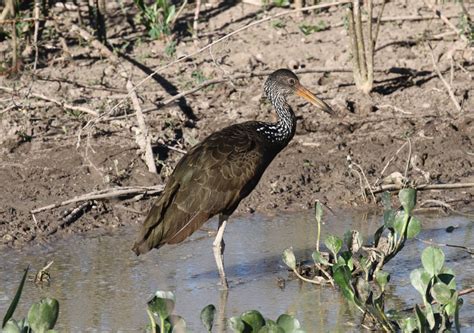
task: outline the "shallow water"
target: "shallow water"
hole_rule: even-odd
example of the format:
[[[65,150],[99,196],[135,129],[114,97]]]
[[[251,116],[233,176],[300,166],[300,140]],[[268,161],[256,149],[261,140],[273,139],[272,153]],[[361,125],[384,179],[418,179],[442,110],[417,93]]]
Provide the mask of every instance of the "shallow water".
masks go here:
[[[37,288],[32,282],[27,283],[15,318],[23,317],[31,303],[47,296],[57,298],[60,304],[60,316],[56,328],[60,331],[78,331],[99,332],[115,331],[128,332],[143,331],[147,322],[146,301],[157,290],[175,290],[177,301],[175,312],[186,319],[190,332],[204,332],[199,320],[200,310],[209,303],[215,304],[219,312],[215,332],[222,331],[224,319],[250,309],[258,309],[267,317],[274,319],[281,313],[295,314],[307,332],[336,332],[359,331],[352,325],[359,322],[359,313],[347,306],[339,293],[330,288],[302,284],[295,280],[287,281],[284,289],[278,288],[277,279],[289,277],[281,258],[282,251],[292,245],[299,259],[309,259],[315,242],[315,228],[312,212],[308,211],[302,214],[271,217],[255,215],[231,219],[225,232],[226,248],[225,257],[227,274],[231,288],[228,294],[221,292],[217,286],[218,276],[212,252],[212,237],[203,231],[196,232],[188,241],[176,246],[168,246],[138,258],[130,251],[136,227],[117,230],[114,234],[100,236],[80,235],[46,246],[37,245],[24,250],[3,250],[0,255],[0,316],[4,314],[15,291],[23,270],[28,265],[37,270],[50,260],[55,260],[50,271],[52,278],[50,287]],[[390,307],[405,308],[422,301],[409,281],[409,271],[421,266],[420,253],[427,245],[418,241],[408,241],[403,252],[385,267],[392,274]],[[464,217],[422,218],[423,230],[419,237],[441,243],[448,243],[474,247],[473,222]],[[322,232],[342,235],[346,229],[359,229],[364,235],[373,232],[381,222],[380,217],[357,213],[337,213],[337,217],[328,214]],[[474,264],[471,255],[458,249],[444,247],[448,266],[456,271],[459,290],[474,286]],[[464,296],[464,305],[461,311],[461,317],[465,332],[474,332],[474,295]],[[458,226],[453,232],[447,233],[444,228],[451,225]],[[205,226],[215,229],[216,225],[214,221]]]

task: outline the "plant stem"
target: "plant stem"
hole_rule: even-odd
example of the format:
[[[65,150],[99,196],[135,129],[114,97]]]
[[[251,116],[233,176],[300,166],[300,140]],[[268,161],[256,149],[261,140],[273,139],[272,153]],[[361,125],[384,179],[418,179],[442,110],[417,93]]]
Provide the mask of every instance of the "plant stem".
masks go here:
[[[151,325],[152,333],[157,333],[156,328],[156,323],[152,313],[149,309],[147,309],[147,313],[149,317]]]

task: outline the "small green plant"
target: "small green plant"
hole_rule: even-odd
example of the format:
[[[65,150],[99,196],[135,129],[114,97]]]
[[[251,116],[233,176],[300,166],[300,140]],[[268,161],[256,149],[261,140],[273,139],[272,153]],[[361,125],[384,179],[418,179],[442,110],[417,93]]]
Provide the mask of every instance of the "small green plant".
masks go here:
[[[461,32],[467,39],[470,46],[474,45],[474,23],[470,18],[467,13],[462,13],[460,17],[460,20],[458,26],[461,31]]]
[[[300,24],[299,27],[300,31],[306,36],[311,34],[315,32],[318,32],[323,31],[328,29],[328,27],[327,23],[321,20],[316,25],[312,25],[304,23]]]
[[[134,2],[140,11],[140,22],[145,25],[150,37],[154,39],[160,39],[167,35],[170,35],[175,21],[177,17],[176,8],[169,0],[157,0],[151,5],[147,5],[144,0],[134,0]]]
[[[275,21],[271,21],[271,24],[272,28],[279,29],[285,28],[286,27],[286,23],[284,21],[280,20],[273,20]]]
[[[290,4],[289,0],[272,0],[273,4],[277,7],[288,7]]]
[[[20,299],[29,269],[28,267],[24,273],[14,297],[2,321],[2,332],[7,333],[29,333],[27,332],[42,333],[46,332],[53,333],[57,331],[53,330],[59,315],[59,304],[57,300],[50,298],[45,298],[34,304],[29,309],[27,317],[18,321],[12,318]]]
[[[272,332],[281,333],[304,333],[304,331],[300,329],[300,322],[292,316],[287,314],[280,315],[276,321],[265,319],[259,311],[255,310],[251,310],[243,313],[239,316],[231,317],[228,321],[229,328],[235,333],[268,333]]]
[[[428,247],[422,252],[421,259],[423,268],[417,269],[411,272],[410,277],[412,286],[421,294],[423,301],[423,306],[416,305],[414,311],[414,316],[403,319],[400,324],[404,332],[423,332],[428,330],[434,332],[445,332],[455,328],[457,332],[460,332],[459,317],[459,312],[462,302],[456,289],[455,274],[451,269],[444,267],[444,262],[445,256],[441,249],[433,247]]]
[[[204,82],[208,79],[203,73],[203,72],[199,70],[196,70],[191,73],[191,77],[194,79],[197,84],[200,84]]]
[[[177,45],[176,41],[172,40],[166,44],[165,50],[165,54],[169,57],[173,57],[175,55],[176,51],[176,45]]]

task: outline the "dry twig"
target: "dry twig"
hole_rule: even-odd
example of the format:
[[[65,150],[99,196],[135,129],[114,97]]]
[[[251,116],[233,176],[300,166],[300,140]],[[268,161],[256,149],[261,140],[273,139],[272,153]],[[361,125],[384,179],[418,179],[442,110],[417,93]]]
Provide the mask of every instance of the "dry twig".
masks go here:
[[[127,89],[130,93],[130,95],[137,119],[138,126],[139,128],[136,134],[136,140],[139,146],[144,153],[144,158],[146,163],[148,167],[149,172],[153,173],[157,173],[156,165],[154,160],[153,153],[151,145],[151,141],[140,104],[135,90],[133,90],[133,86],[132,81],[128,80],[126,85]]]
[[[29,93],[29,95],[39,99],[54,103],[55,104],[66,109],[72,110],[73,111],[77,111],[90,114],[96,117],[100,115],[95,111],[88,108],[77,106],[62,102],[47,96],[37,93]],[[5,92],[14,93],[18,91],[8,87],[0,86],[0,90],[7,91]]]
[[[474,183],[454,183],[450,184],[422,184],[413,187],[418,191],[427,190],[444,190],[453,189],[470,188],[474,188]],[[403,187],[402,185],[394,184],[387,184],[385,185],[380,185],[375,188],[371,188],[374,194],[380,193],[386,191],[400,191]]]
[[[163,190],[164,186],[162,185],[156,185],[154,186],[138,186],[118,187],[112,188],[96,191],[79,196],[77,196],[71,199],[32,210],[31,213],[34,214],[44,211],[53,209],[73,203],[91,200],[99,200],[115,198],[119,197],[145,193],[150,195],[154,194],[159,193]]]

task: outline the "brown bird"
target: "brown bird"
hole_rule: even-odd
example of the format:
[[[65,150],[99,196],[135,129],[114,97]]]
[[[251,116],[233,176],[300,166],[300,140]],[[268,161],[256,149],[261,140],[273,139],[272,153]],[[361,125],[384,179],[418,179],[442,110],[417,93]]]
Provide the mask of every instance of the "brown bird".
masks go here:
[[[295,114],[287,102],[287,96],[294,94],[303,97],[319,109],[328,113],[334,113],[329,106],[300,84],[296,75],[288,69],[279,69],[270,75],[264,85],[264,92],[274,107],[278,115],[277,123],[250,121],[230,126],[212,134],[195,146],[179,161],[169,179],[160,197],[152,207],[141,228],[132,250],[138,255],[143,254],[154,248],[159,248],[165,244],[175,244],[183,241],[212,217],[219,214],[219,225],[217,235],[213,244],[214,254],[223,287],[228,288],[227,280],[225,275],[223,259],[224,247],[223,235],[228,218],[234,212],[241,200],[249,195],[256,186],[265,170],[278,153],[286,146],[295,134],[296,122]]]

